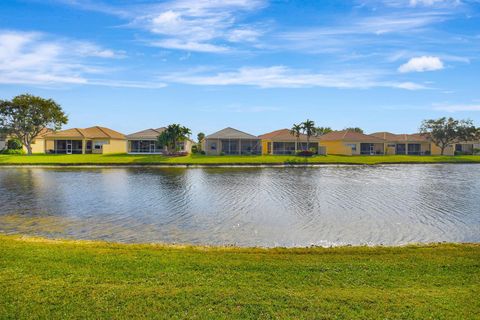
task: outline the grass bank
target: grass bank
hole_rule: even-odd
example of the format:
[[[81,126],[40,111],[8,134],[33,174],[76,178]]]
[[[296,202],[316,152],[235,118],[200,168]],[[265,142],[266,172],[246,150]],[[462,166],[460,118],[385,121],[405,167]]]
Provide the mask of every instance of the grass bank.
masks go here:
[[[402,163],[480,163],[480,156],[378,156],[340,156],[336,155],[320,156],[305,158],[294,156],[280,156],[274,155],[252,156],[217,156],[191,155],[183,157],[167,157],[160,155],[135,155],[121,154],[99,155],[39,155],[30,156],[12,155],[0,155],[0,165],[150,165],[246,165],[275,164],[279,165],[284,164],[365,164],[370,165],[379,164]]]
[[[296,249],[252,249],[230,248],[177,247],[147,245],[126,245],[97,242],[57,241],[0,235],[0,318],[174,318],[197,319],[230,318],[268,319],[272,318],[345,319],[359,318],[368,319],[472,319],[478,317],[480,310],[480,245],[443,244],[439,245],[398,247],[359,247]]]

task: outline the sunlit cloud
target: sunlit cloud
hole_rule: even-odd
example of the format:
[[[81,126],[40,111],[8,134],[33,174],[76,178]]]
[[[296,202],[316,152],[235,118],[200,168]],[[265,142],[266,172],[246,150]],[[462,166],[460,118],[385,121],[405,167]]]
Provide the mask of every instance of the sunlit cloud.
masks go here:
[[[420,72],[433,71],[440,70],[444,68],[443,62],[438,57],[432,56],[423,56],[417,57],[412,58],[406,63],[402,65],[397,70],[402,73],[416,72]]]

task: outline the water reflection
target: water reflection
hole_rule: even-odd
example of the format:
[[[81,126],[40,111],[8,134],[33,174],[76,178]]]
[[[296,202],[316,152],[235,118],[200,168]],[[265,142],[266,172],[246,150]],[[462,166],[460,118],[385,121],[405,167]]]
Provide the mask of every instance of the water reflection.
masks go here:
[[[374,167],[349,166],[306,168],[198,168],[193,169],[137,168],[82,169],[0,168],[0,232],[21,233],[45,236],[132,242],[155,242],[255,246],[294,246],[360,244],[401,244],[413,242],[455,241],[480,242],[480,171],[477,165],[398,165]]]

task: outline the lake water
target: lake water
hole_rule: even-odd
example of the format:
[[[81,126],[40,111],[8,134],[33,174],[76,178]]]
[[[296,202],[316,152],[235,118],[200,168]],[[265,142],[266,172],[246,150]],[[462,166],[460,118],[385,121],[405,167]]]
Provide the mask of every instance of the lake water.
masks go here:
[[[252,246],[311,246],[375,244],[396,245],[417,242],[480,242],[480,166],[473,164],[440,164],[436,165],[332,166],[301,168],[55,168],[0,168],[0,232],[78,239],[96,239],[124,242],[146,242]]]

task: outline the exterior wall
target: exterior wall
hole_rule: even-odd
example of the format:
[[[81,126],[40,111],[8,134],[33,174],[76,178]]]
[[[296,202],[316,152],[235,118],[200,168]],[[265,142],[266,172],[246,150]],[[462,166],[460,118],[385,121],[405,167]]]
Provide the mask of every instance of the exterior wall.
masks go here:
[[[184,142],[185,146],[184,151],[189,152],[187,153],[191,153],[192,147],[194,143],[190,140],[187,140]]]
[[[55,146],[54,140],[45,140],[45,152],[48,152],[52,150],[52,151],[54,150],[54,146]]]
[[[102,152],[99,152],[104,154],[119,153],[127,153],[127,141],[125,140],[116,140],[112,139],[108,140],[102,140],[98,139],[98,140],[93,140],[92,142],[94,146],[95,142],[96,141],[109,141],[109,143],[102,146]],[[97,153],[98,150],[93,150],[92,153]]]
[[[268,149],[268,144],[273,142],[270,140],[264,139],[263,138],[261,143],[262,145],[262,155],[267,155],[269,154]]]
[[[455,152],[454,145],[451,145],[444,149],[444,155],[451,156],[453,156]],[[432,143],[431,146],[431,154],[434,155],[441,155],[441,150],[436,144]]]
[[[32,148],[32,153],[45,153],[45,140],[43,139],[35,139],[34,144],[33,142],[31,146]],[[23,149],[26,153],[27,152],[27,148],[24,146],[23,145]]]
[[[221,152],[222,147],[221,140],[213,139],[204,139],[204,144],[202,147],[202,148],[208,156],[209,155],[219,155]],[[215,151],[214,149],[213,151],[212,147],[214,144],[216,147]]]
[[[6,148],[6,141],[4,140],[0,140],[0,150],[4,150],[2,149]]]
[[[326,151],[328,154],[341,155],[349,155],[360,154],[360,143],[352,142],[347,142],[339,140],[335,140],[337,141],[322,141],[320,142],[320,146],[326,147]],[[350,147],[345,144],[356,144],[356,149],[357,149],[355,153],[353,152],[352,151],[351,147]]]

